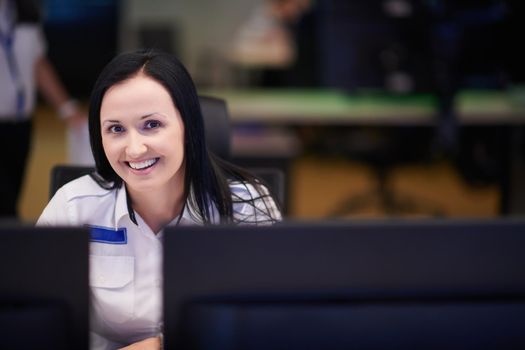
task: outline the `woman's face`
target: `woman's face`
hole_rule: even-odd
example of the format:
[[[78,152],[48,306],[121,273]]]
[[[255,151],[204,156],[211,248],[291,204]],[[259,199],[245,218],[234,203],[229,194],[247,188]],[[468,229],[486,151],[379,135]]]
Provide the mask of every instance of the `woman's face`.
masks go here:
[[[100,113],[101,132],[103,146],[107,159],[114,170],[123,180],[131,190],[141,191],[166,188],[166,186],[183,184],[184,174],[184,126],[179,111],[175,106],[168,91],[159,83],[155,80],[142,74],[138,75],[117,84],[108,89],[103,98]]]

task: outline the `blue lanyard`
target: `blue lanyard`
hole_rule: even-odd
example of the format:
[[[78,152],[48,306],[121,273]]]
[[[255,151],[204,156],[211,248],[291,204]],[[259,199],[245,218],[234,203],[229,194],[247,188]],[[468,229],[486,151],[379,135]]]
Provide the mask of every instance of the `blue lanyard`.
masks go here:
[[[0,31],[0,43],[5,52],[9,69],[10,75],[14,84],[16,87],[17,93],[16,108],[17,116],[22,116],[24,108],[25,102],[25,93],[23,85],[20,76],[18,67],[15,56],[13,47],[14,43],[14,29],[15,26],[14,23],[10,30],[5,34]]]

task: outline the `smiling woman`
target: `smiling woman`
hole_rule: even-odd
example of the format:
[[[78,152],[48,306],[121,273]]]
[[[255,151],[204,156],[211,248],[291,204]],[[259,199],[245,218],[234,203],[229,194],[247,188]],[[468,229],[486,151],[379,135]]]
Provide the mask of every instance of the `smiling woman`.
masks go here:
[[[91,147],[96,164],[97,173],[79,178],[67,184],[57,191],[38,220],[38,225],[91,225],[93,234],[90,250],[90,285],[92,290],[91,345],[92,349],[113,349],[125,346],[138,346],[142,349],[159,349],[162,331],[162,242],[163,228],[170,225],[197,225],[227,223],[240,224],[271,224],[282,219],[275,202],[261,182],[246,171],[224,161],[208,151],[204,134],[204,123],[195,87],[187,71],[175,57],[160,52],[145,51],[119,55],[107,65],[98,78],[91,96],[89,122]]]

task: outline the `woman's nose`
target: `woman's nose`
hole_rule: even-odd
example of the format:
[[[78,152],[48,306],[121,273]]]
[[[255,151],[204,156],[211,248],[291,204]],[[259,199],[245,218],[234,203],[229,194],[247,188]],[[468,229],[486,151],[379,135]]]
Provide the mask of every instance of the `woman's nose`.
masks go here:
[[[137,133],[130,133],[128,139],[126,147],[126,154],[129,158],[133,159],[137,159],[141,157],[147,151],[147,147],[144,141],[142,136]]]

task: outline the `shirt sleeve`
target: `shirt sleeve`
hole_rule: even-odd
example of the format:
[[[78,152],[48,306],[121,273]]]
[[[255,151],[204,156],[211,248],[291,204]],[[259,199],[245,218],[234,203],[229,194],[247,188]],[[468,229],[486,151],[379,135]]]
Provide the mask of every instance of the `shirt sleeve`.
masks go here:
[[[70,226],[74,224],[68,214],[69,213],[67,200],[65,195],[65,191],[59,189],[47,205],[37,221],[36,226]]]

